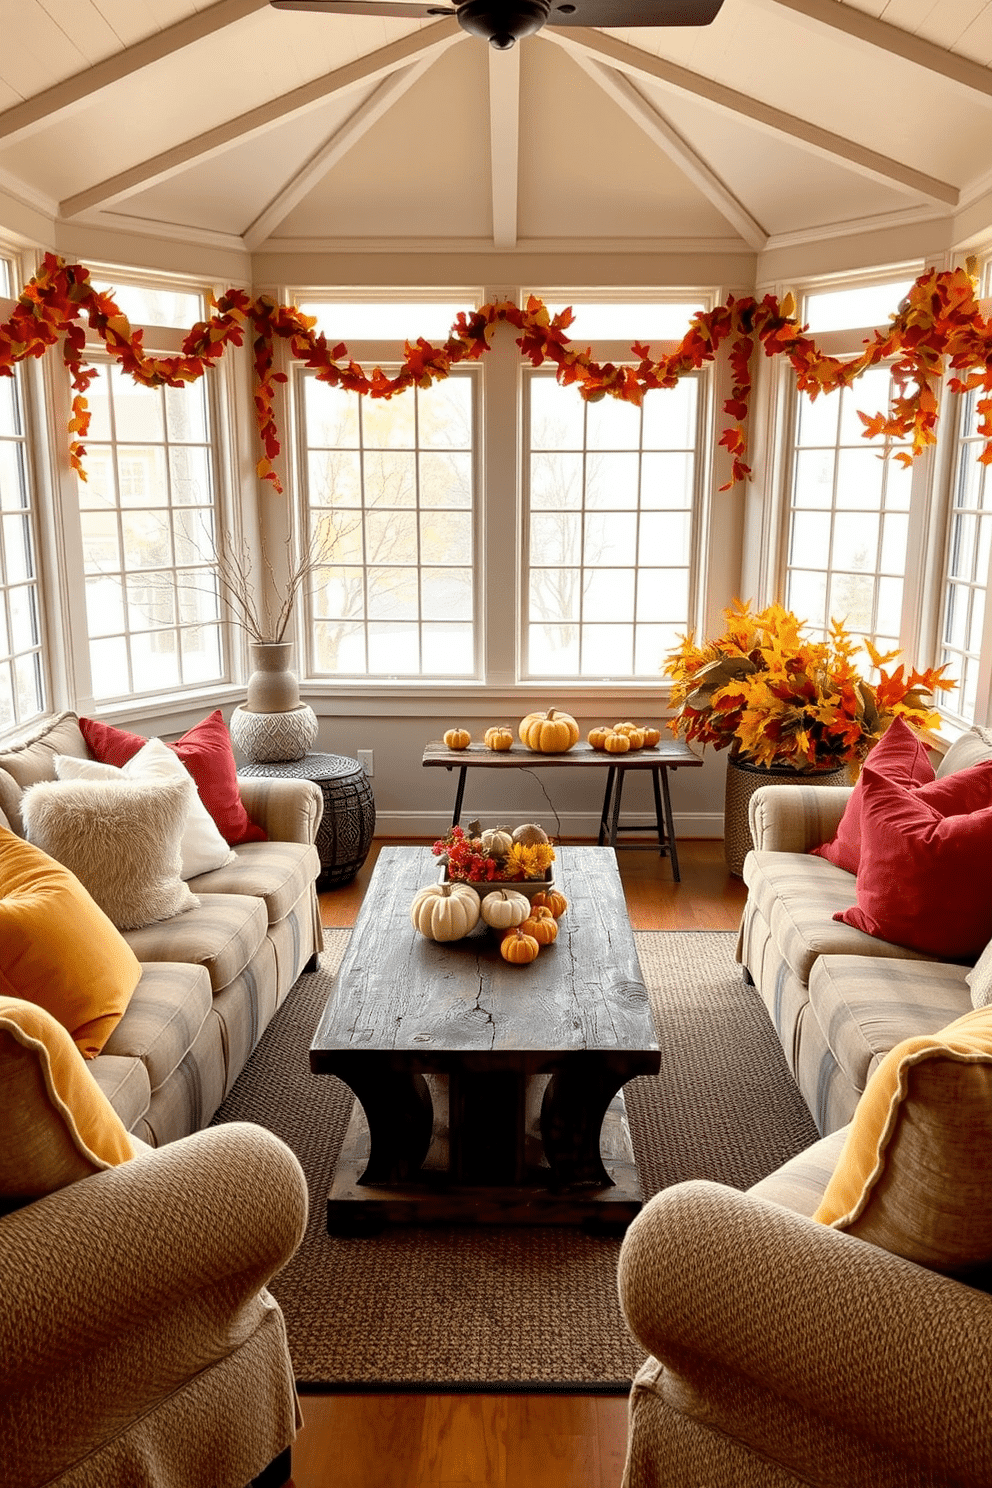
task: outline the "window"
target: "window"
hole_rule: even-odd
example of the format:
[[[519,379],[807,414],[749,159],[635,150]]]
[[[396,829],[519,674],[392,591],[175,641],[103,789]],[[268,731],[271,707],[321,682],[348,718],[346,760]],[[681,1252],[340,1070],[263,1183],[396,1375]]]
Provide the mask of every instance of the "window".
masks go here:
[[[958,681],[957,689],[943,699],[944,710],[969,724],[976,716],[990,554],[992,547],[992,481],[988,466],[979,463],[978,456],[985,441],[977,435],[976,392],[968,393],[963,432],[956,449],[950,508],[939,662],[949,664],[948,674]]]
[[[47,705],[36,553],[36,516],[23,414],[23,385],[20,367],[13,377],[0,377],[0,732],[24,724],[44,712]]]
[[[814,399],[795,393],[788,492],[785,603],[815,631],[825,633],[832,619],[843,622],[855,636],[867,637],[882,650],[899,647],[913,471],[896,457],[910,444],[889,439],[866,441],[859,411],[870,413],[888,409],[894,396],[889,368],[883,364],[866,372],[849,387]],[[857,354],[872,322],[884,324],[914,282],[909,278],[817,291],[806,295],[803,313],[823,348],[842,356]]]
[[[167,691],[221,679],[224,673],[220,607],[213,558],[216,535],[214,472],[206,378],[180,389],[140,387],[115,364],[103,361],[87,395],[93,418],[86,442],[86,481],[78,484],[93,697],[99,700]]]
[[[329,387],[310,375],[303,376],[302,414],[309,527],[318,547],[334,546],[334,563],[323,567],[312,597],[312,671],[315,676],[468,678],[476,674],[475,572],[474,375],[457,372],[428,389],[412,389],[393,399],[376,400]]]
[[[525,674],[531,678],[657,679],[665,655],[689,625],[693,522],[700,379],[686,376],[674,389],[648,392],[641,407],[609,398],[586,404],[574,388],[560,388],[552,374],[535,372],[526,380],[529,441]]]

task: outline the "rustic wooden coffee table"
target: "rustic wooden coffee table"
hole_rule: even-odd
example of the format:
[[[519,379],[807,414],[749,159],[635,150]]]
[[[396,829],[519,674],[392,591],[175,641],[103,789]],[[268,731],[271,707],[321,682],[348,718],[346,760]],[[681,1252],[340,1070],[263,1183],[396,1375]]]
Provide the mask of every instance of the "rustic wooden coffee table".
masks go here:
[[[419,935],[410,924],[409,907],[417,889],[437,879],[439,864],[427,848],[386,847],[381,851],[338,974],[310,1048],[312,1072],[339,1076],[357,1097],[328,1200],[328,1229],[333,1233],[370,1233],[388,1222],[422,1223],[571,1224],[614,1233],[624,1228],[642,1204],[620,1087],[636,1075],[657,1073],[660,1057],[613,850],[605,847],[559,847],[554,879],[570,901],[556,941],[528,966],[509,966],[499,955],[497,933],[482,927],[462,941],[437,945]]]

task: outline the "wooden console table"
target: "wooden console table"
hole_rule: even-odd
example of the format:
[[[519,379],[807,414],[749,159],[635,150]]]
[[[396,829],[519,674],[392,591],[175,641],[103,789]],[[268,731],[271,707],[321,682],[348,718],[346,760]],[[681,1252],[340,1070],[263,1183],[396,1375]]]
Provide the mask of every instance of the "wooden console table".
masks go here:
[[[466,750],[452,751],[441,741],[431,741],[423,753],[422,766],[459,770],[451,825],[460,822],[467,773],[470,768],[533,770],[552,767],[577,771],[606,770],[606,783],[597,841],[599,845],[654,848],[655,843],[618,843],[618,832],[656,832],[658,854],[670,856],[674,881],[681,881],[667,772],[684,767],[701,767],[703,762],[682,739],[661,740],[657,746],[617,755],[594,749],[587,743],[581,741],[564,753],[538,753],[516,742],[509,751],[497,752],[480,743],[470,744]],[[623,780],[628,771],[651,771],[655,810],[655,824],[646,826],[620,821]]]

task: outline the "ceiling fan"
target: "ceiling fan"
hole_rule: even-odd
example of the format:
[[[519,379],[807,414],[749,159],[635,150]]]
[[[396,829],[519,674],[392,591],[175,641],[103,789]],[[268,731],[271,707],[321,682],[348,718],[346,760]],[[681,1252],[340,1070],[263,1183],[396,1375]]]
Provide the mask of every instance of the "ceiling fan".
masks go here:
[[[721,8],[724,0],[569,0],[459,0],[447,4],[419,3],[415,0],[269,0],[277,9],[372,16],[424,18],[456,16],[464,31],[488,39],[493,47],[503,51],[513,46],[517,40],[549,26],[644,27],[704,26],[711,23]]]

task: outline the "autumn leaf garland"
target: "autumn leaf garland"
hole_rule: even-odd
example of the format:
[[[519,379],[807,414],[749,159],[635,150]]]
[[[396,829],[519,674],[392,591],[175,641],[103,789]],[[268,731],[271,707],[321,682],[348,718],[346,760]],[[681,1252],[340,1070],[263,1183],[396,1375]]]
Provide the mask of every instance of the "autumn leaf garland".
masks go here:
[[[85,394],[97,370],[87,365],[84,320],[125,372],[142,385],[179,387],[203,377],[231,345],[240,346],[251,335],[255,414],[262,454],[256,467],[259,477],[282,490],[274,464],[282,446],[274,414],[276,388],[287,376],[276,368],[277,343],[329,385],[372,398],[392,398],[412,386],[425,388],[447,376],[456,364],[479,360],[490,348],[495,327],[503,322],[517,330],[520,352],[535,368],[551,362],[561,386],[575,386],[587,402],[610,396],[639,406],[648,391],[674,387],[680,378],[712,361],[727,342],[733,388],[722,409],[729,422],[719,439],[731,457],[731,476],[724,490],[748,478],[746,427],[753,384],[752,361],[758,344],[768,357],[785,356],[795,371],[798,390],[812,398],[851,384],[870,367],[891,360],[896,395],[888,412],[860,413],[866,438],[891,437],[912,443],[896,457],[908,464],[936,440],[940,384],[947,366],[957,374],[948,383],[953,393],[982,389],[977,408],[982,463],[992,463],[992,328],[980,312],[973,279],[966,269],[921,274],[884,332],[878,331],[859,355],[844,360],[823,354],[796,319],[792,298],[736,299],[694,316],[678,348],[655,360],[645,344],[632,344],[636,364],[600,364],[569,340],[570,308],[552,316],[540,299],[531,296],[524,308],[506,300],[459,313],[444,344],[435,345],[422,338],[405,346],[403,364],[392,377],[378,367],[368,372],[349,358],[344,343],[331,345],[298,308],[230,289],[214,303],[214,315],[190,329],[178,356],[154,358],[144,351],[141,331],[133,329],[111,296],[95,290],[86,268],[51,254],[21,292],[12,317],[0,327],[0,375],[9,375],[22,359],[41,356],[60,341],[73,392],[69,429],[71,466],[85,479],[83,461],[90,416]]]

